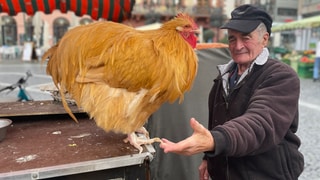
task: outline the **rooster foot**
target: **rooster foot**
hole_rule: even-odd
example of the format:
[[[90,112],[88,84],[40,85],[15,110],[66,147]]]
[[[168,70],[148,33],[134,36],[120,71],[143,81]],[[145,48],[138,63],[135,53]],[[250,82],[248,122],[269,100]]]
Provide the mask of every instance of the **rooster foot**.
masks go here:
[[[144,136],[139,137],[135,132],[127,135],[129,136],[125,139],[124,140],[125,143],[130,142],[131,146],[132,145],[139,150],[139,154],[142,153],[143,150],[142,145],[151,144],[155,142],[161,142],[161,139],[156,137],[156,138],[149,139],[149,134],[147,130],[143,127],[138,130],[137,129],[137,133],[140,133],[144,135]]]

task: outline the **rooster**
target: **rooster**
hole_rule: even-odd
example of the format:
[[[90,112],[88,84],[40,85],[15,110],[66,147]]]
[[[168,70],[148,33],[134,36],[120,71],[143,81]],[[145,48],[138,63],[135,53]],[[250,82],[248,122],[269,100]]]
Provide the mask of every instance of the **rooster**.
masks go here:
[[[42,61],[49,60],[47,66],[47,73],[52,76],[52,80],[60,92],[64,108],[73,119],[77,121],[67,104],[64,93],[68,92],[82,110],[88,113],[90,117],[95,120],[96,124],[107,132],[112,131],[129,135],[124,142],[130,142],[141,153],[143,149],[140,145],[160,142],[159,138],[148,139],[135,136],[135,132],[142,132],[148,137],[148,133],[143,127],[150,115],[160,108],[163,103],[168,102],[172,103],[179,98],[181,103],[185,92],[191,89],[197,72],[197,57],[194,51],[197,39],[195,34],[199,29],[191,17],[183,13],[179,13],[171,20],[163,24],[159,29],[143,31],[118,23],[102,21],[74,28],[68,31],[58,43],[47,51],[42,57]]]

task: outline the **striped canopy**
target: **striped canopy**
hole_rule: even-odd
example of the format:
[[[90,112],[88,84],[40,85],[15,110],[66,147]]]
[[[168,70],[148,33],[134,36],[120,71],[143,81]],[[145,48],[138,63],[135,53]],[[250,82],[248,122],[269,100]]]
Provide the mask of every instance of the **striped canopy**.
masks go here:
[[[92,18],[96,20],[100,18],[103,18],[107,20],[116,22],[120,22],[124,20],[128,17],[132,10],[135,0],[0,0],[0,12],[4,12],[10,15],[15,15],[20,12],[24,12],[29,15],[33,15],[36,11],[41,11],[47,14],[51,14],[53,10],[57,9],[64,13],[68,11],[74,12],[77,16],[81,16],[86,14],[91,16]]]

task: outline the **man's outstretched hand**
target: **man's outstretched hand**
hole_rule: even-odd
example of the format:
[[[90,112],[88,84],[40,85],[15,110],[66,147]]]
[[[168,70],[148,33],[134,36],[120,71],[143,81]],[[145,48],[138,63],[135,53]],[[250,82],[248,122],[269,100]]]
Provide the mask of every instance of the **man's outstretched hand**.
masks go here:
[[[168,152],[184,155],[192,155],[203,152],[208,151],[212,151],[214,148],[214,141],[212,136],[209,130],[206,129],[206,128],[193,118],[191,118],[190,121],[190,125],[193,130],[194,131],[192,135],[185,139],[179,142],[175,143],[168,140],[162,137],[162,141],[159,147],[163,149],[165,153],[170,153]]]

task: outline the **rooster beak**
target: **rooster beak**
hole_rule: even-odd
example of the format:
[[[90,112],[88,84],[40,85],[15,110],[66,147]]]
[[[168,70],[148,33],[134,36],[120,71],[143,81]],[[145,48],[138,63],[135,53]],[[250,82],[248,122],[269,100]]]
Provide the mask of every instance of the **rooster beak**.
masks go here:
[[[192,31],[196,34],[200,34],[200,30],[198,29]]]

